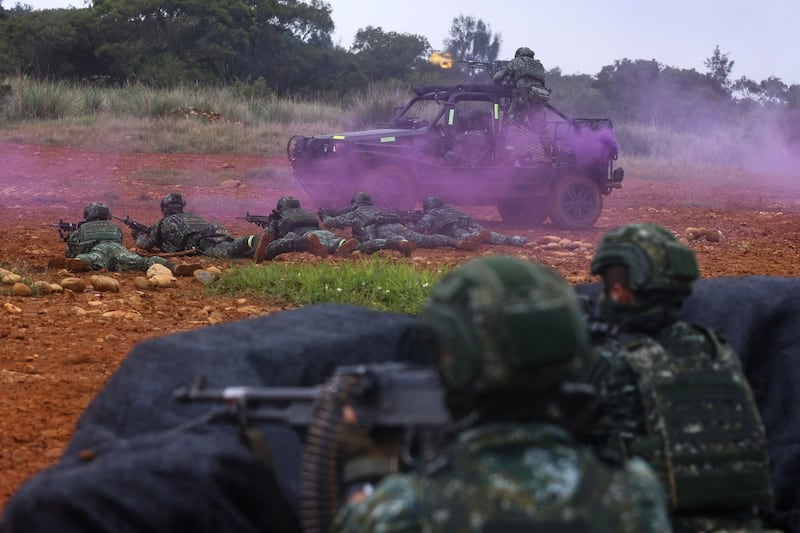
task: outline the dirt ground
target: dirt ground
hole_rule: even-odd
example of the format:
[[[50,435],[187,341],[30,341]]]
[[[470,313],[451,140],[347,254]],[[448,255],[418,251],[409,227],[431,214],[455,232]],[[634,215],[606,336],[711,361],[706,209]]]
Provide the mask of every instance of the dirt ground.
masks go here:
[[[143,292],[135,289],[133,280],[139,273],[113,274],[121,283],[120,293],[70,292],[34,297],[9,296],[7,288],[0,288],[0,472],[0,508],[25,479],[57,460],[72,431],[77,418],[135,343],[143,339],[278,311],[282,308],[267,295],[257,298],[210,297],[195,278],[179,278],[177,287]],[[50,223],[79,220],[88,201],[108,202],[114,214],[150,224],[159,217],[159,198],[176,189],[187,196],[187,208],[227,226],[237,236],[259,229],[235,218],[248,212],[267,215],[281,195],[294,194],[308,207],[315,207],[297,186],[271,184],[272,169],[289,169],[286,160],[269,161],[256,157],[80,152],[62,148],[0,143],[0,267],[27,271],[32,279],[57,282],[66,275],[46,268],[49,259],[63,255],[64,244]],[[622,189],[605,198],[605,212],[592,230],[560,232],[548,224],[531,230],[503,226],[494,208],[464,208],[490,229],[527,236],[531,242],[523,248],[486,247],[473,254],[449,249],[417,251],[410,261],[435,265],[455,265],[477,254],[510,253],[538,260],[554,267],[572,282],[594,281],[587,273],[592,251],[605,230],[630,221],[655,221],[684,236],[688,227],[714,229],[721,238],[717,243],[702,238],[689,243],[697,251],[703,278],[743,275],[799,276],[797,248],[800,244],[800,177],[764,177],[754,182],[710,182],[701,174],[674,183],[626,176]],[[589,245],[576,251],[543,248],[539,243],[547,235]],[[302,254],[280,256],[281,261],[312,261],[318,259]],[[229,264],[204,257],[202,265],[226,268]],[[135,245],[129,231],[123,227],[127,246]],[[205,176],[200,185],[191,183],[192,174]],[[170,179],[143,179],[147,176],[166,176]]]

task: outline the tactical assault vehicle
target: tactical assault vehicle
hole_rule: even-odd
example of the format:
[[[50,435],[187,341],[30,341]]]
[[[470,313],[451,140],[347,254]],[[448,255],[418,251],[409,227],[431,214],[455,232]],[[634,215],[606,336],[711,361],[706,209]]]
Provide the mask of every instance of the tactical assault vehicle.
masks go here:
[[[355,191],[370,192],[377,206],[397,210],[411,210],[423,199],[432,195],[441,196],[446,203],[457,205],[495,205],[505,223],[526,226],[541,224],[548,216],[554,224],[565,229],[590,228],[601,214],[604,196],[622,185],[623,168],[614,168],[618,150],[611,120],[595,118],[572,118],[547,102],[525,122],[513,120],[508,113],[512,95],[509,88],[496,84],[470,84],[451,86],[426,86],[415,88],[413,97],[405,106],[399,107],[391,121],[375,129],[310,136],[295,135],[288,141],[287,152],[297,180],[320,207],[331,208],[346,206]]]

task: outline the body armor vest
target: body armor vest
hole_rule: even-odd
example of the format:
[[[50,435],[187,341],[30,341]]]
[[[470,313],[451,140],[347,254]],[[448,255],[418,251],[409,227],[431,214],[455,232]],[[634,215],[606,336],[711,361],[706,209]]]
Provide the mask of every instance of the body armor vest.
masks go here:
[[[175,230],[180,236],[180,243],[174,243],[178,246],[178,250],[182,250],[188,248],[191,243],[196,242],[197,239],[204,236],[210,236],[209,233],[214,230],[205,219],[193,213],[179,213],[181,214],[169,215],[169,220],[173,225]],[[159,231],[161,231],[165,218],[159,226]]]
[[[472,221],[462,212],[452,207],[441,207],[432,209],[428,212],[433,215],[434,221],[428,229],[431,233],[450,235],[456,228],[467,228],[472,225]]]
[[[277,225],[278,237],[283,237],[292,232],[300,234],[313,230],[319,229],[319,223],[316,215],[301,208],[285,208],[280,212],[280,216]]]
[[[108,241],[122,243],[123,239],[122,231],[113,223],[107,220],[96,220],[82,223],[77,230],[70,235],[68,239],[68,249],[69,257],[74,257],[80,254],[86,253],[99,243]]]
[[[646,417],[646,435],[637,436],[627,442],[627,454],[642,457],[648,461],[667,489],[672,508],[677,511],[747,508],[756,505],[766,505],[772,502],[766,439],[761,419],[750,388],[741,371],[735,354],[710,331],[703,329],[715,348],[713,363],[706,356],[691,354],[670,355],[663,346],[649,337],[644,336],[626,344],[625,358],[636,375]]]

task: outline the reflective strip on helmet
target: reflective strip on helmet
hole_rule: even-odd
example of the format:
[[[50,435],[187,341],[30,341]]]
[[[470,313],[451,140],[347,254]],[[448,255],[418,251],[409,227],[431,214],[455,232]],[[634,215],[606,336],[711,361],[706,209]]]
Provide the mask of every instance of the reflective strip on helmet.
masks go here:
[[[391,137],[384,137],[380,138],[380,143],[395,142],[396,140],[397,139],[393,136],[389,136]]]

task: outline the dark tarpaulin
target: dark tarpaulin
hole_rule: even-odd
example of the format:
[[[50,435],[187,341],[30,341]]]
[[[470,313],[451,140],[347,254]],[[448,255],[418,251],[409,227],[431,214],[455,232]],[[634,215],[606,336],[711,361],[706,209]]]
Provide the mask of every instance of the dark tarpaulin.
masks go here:
[[[176,403],[172,391],[191,382],[197,374],[206,374],[210,388],[232,385],[273,386],[307,386],[323,382],[337,365],[395,360],[424,363],[428,358],[413,347],[413,317],[339,305],[320,305],[154,339],[137,345],[82,415],[72,439],[59,462],[31,478],[10,500],[0,521],[1,532],[135,532],[184,531],[207,532],[296,531],[297,479],[301,455],[301,436],[282,426],[260,425],[269,438],[275,460],[270,467],[261,462],[239,441],[236,424],[217,422],[180,430],[175,427],[208,413],[210,405]],[[751,276],[698,281],[683,310],[684,319],[712,327],[729,340],[739,354],[761,410],[769,438],[773,479],[781,527],[800,533],[800,413],[797,408],[800,389],[800,356],[795,346],[800,333],[800,279]],[[577,291],[594,299],[600,291],[597,284],[579,284]]]

